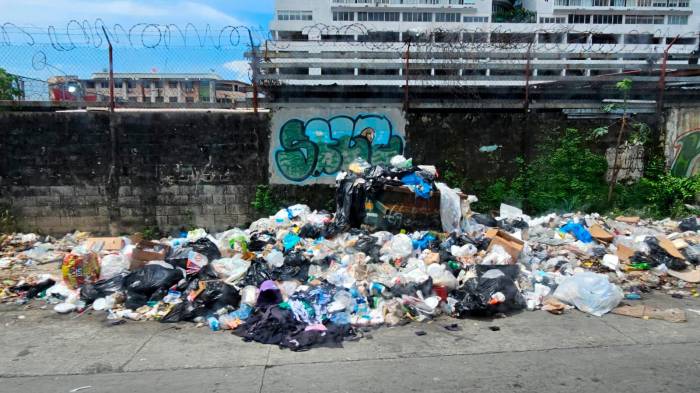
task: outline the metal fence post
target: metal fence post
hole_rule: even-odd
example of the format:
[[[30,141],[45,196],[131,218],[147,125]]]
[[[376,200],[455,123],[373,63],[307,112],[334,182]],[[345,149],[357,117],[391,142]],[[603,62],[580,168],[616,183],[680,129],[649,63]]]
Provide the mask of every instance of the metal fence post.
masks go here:
[[[252,55],[251,67],[252,75],[253,99],[253,107],[254,113],[258,113],[258,75],[259,61],[254,43],[250,29],[248,31]]]
[[[113,48],[109,37],[103,25],[102,29],[108,43],[109,63],[109,97],[110,95],[109,108],[110,112],[115,112],[114,82],[113,67]]]

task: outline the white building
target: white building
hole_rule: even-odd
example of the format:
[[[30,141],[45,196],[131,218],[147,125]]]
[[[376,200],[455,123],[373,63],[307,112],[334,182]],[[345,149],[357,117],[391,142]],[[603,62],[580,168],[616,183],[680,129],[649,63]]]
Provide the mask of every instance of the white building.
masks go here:
[[[270,26],[273,36],[266,49],[271,62],[263,63],[266,77],[289,84],[404,85],[406,77],[405,55],[409,48],[411,84],[515,85],[524,83],[525,75],[535,83],[564,78],[588,77],[623,72],[641,75],[658,74],[664,51],[673,42],[668,63],[670,71],[697,67],[688,64],[694,50],[697,54],[700,25],[700,0],[523,0],[523,10],[515,13],[506,11],[512,8],[507,0],[277,0],[275,17]]]

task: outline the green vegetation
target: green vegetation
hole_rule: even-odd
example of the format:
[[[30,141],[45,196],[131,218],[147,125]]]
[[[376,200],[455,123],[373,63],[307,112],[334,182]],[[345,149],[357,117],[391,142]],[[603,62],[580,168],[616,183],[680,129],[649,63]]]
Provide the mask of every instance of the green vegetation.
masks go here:
[[[259,185],[256,187],[256,191],[254,199],[252,203],[253,208],[260,214],[268,216],[273,215],[280,209],[281,203],[277,198],[273,196],[269,186],[263,185]]]
[[[636,214],[652,218],[679,217],[695,213],[690,205],[694,204],[700,192],[700,176],[686,178],[671,175],[666,171],[662,156],[655,156],[647,163],[644,175],[638,182],[627,185],[618,185],[613,199],[609,203],[606,198],[608,187],[605,178],[607,163],[603,154],[594,152],[589,146],[592,138],[575,129],[568,129],[561,138],[552,139],[538,148],[539,153],[530,163],[526,163],[520,158],[516,159],[519,169],[517,174],[511,179],[498,179],[487,185],[477,185],[469,191],[476,193],[480,200],[474,207],[476,211],[490,211],[498,209],[501,202],[521,207],[530,214],[541,214],[553,211],[563,212],[579,211],[621,214]]]
[[[15,100],[20,96],[21,92],[19,88],[19,82],[18,78],[14,75],[7,73],[5,69],[0,68],[0,100]]]
[[[4,205],[0,205],[0,234],[8,234],[13,233],[18,231],[18,226],[16,218],[12,214],[9,206]]]

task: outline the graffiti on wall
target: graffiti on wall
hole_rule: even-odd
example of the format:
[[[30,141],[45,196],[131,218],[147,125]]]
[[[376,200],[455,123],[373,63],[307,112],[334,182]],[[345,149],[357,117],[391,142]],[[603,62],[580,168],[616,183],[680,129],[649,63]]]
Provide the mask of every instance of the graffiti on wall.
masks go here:
[[[376,114],[363,114],[356,116],[337,116],[330,118],[313,118],[305,122],[299,119],[292,119],[285,122],[279,130],[279,146],[274,152],[274,164],[280,176],[289,182],[304,182],[326,176],[334,176],[355,160],[361,158],[372,164],[387,164],[394,155],[403,154],[404,140],[395,130],[391,121],[387,116]]]
[[[671,166],[671,173],[676,176],[691,176],[700,173],[700,128],[693,128],[682,133],[674,140],[674,157]]]

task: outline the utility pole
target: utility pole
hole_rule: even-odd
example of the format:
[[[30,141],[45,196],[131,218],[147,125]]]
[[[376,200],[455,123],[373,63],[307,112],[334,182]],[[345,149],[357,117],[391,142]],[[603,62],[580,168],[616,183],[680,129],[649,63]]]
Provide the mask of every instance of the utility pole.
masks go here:
[[[102,30],[105,36],[108,43],[109,63],[109,95],[110,99],[109,104],[109,109],[112,114],[115,110],[114,84],[113,65],[113,48],[109,37],[103,25]]]

